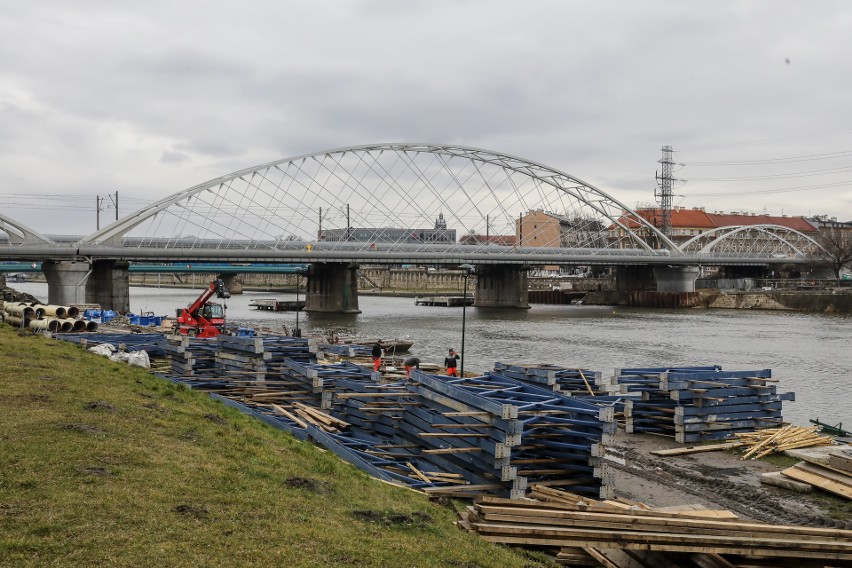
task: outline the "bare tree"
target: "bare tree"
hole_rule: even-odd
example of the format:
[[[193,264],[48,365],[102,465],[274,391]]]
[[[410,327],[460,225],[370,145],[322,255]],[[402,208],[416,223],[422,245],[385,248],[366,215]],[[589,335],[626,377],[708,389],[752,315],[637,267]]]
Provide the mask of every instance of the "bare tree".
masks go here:
[[[852,230],[848,230],[840,227],[824,227],[816,240],[822,246],[822,250],[817,250],[814,254],[815,259],[831,267],[835,274],[835,278],[839,279],[842,268],[852,262]]]

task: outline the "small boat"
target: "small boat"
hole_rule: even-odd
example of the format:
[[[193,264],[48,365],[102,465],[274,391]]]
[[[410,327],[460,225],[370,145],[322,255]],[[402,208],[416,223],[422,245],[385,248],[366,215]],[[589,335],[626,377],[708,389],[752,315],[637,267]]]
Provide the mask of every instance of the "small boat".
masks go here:
[[[392,355],[396,353],[402,353],[407,351],[412,347],[414,342],[409,339],[366,339],[351,337],[342,337],[332,334],[326,338],[331,344],[352,345],[371,347],[378,342],[381,347],[385,352],[386,355]]]

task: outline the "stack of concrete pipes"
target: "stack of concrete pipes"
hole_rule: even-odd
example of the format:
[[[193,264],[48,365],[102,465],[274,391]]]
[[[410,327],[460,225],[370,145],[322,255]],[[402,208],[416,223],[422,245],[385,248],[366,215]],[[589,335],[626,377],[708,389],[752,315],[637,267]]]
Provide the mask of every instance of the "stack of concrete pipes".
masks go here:
[[[98,324],[92,321],[87,321],[79,317],[80,313],[78,308],[74,306],[44,305],[36,303],[18,302],[5,302],[3,309],[4,322],[16,327],[27,327],[36,332],[48,331],[53,332],[92,332],[97,330]]]

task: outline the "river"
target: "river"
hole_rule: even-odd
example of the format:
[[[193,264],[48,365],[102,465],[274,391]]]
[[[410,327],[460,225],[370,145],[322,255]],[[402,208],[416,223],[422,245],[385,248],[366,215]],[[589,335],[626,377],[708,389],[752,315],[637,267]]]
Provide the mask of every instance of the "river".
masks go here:
[[[483,371],[493,367],[494,362],[550,363],[601,371],[606,377],[622,367],[719,364],[726,370],[750,370],[770,368],[781,392],[795,391],[796,401],[784,403],[784,420],[806,426],[811,418],[852,428],[852,317],[845,315],[827,315],[748,310],[668,310],[591,306],[534,305],[531,310],[486,310],[467,308],[465,331],[466,371]],[[300,313],[300,324],[304,333],[333,331],[369,338],[410,338],[415,342],[411,352],[426,362],[441,363],[449,348],[461,349],[462,308],[415,306],[413,298],[360,296],[361,314],[351,315]],[[292,293],[247,292],[227,300],[227,320],[275,330],[294,326],[295,312],[274,313],[256,311],[248,305],[253,298],[296,299]],[[174,315],[175,308],[190,304],[202,290],[131,287],[131,307],[135,313],[152,311],[157,315]],[[25,283],[11,285],[44,300],[48,297],[46,283]]]

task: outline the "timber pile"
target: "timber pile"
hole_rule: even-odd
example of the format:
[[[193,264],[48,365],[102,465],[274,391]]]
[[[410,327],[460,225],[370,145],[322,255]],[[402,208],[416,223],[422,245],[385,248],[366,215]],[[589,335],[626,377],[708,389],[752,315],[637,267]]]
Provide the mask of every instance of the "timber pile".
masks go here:
[[[757,459],[773,453],[794,449],[822,445],[833,445],[833,437],[820,435],[817,427],[802,427],[787,425],[782,427],[771,429],[767,429],[756,432],[739,433],[735,436],[745,449],[741,459]]]
[[[548,364],[527,365],[523,364],[511,364],[496,362],[494,366],[494,374],[555,391],[570,396],[593,396],[609,394],[608,383],[603,381],[601,372],[586,369],[570,368]]]
[[[852,499],[852,474],[843,470],[802,461],[793,466],[781,471],[783,475],[792,479],[835,494],[848,499]]]
[[[719,366],[707,367],[618,369],[615,379],[629,394],[642,396],[625,401],[626,432],[649,432],[672,436],[680,443],[727,439],[739,433],[777,426],[782,420],[782,400],[794,400],[794,393],[778,394],[769,369],[750,371],[723,371]]]
[[[778,525],[742,521],[720,511],[689,510],[676,512],[614,502],[596,502],[572,494],[534,485],[532,492],[534,499],[510,500],[493,497],[482,497],[464,511],[458,524],[462,528],[479,534],[490,542],[546,549],[555,553],[558,562],[567,566],[646,567],[692,567],[717,568],[775,566],[852,566],[852,531],[835,529]]]
[[[804,460],[780,472],[782,476],[795,482],[806,484],[809,488],[814,487],[830,492],[847,499],[852,499],[852,450],[839,448],[821,456],[815,455],[799,454]],[[754,443],[750,451],[753,458],[767,453],[816,445],[831,445],[833,440],[831,437],[818,435],[815,428],[786,427],[778,430],[772,437],[758,443]]]

